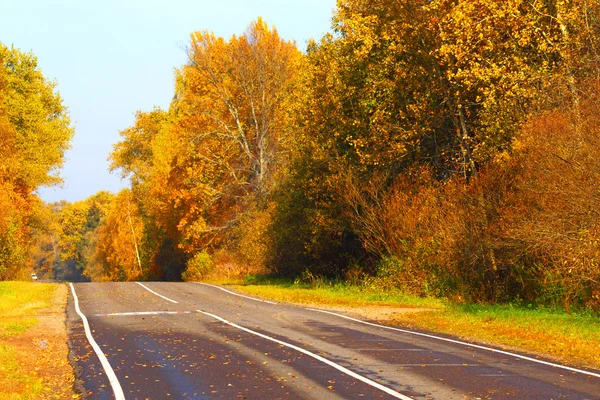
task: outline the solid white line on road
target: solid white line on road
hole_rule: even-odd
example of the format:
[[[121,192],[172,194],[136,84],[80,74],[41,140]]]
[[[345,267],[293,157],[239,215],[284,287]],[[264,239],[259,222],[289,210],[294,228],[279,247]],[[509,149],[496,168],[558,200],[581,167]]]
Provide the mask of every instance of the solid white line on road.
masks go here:
[[[139,282],[135,282],[150,292],[164,299],[173,303],[178,304],[178,302],[174,300],[168,298],[162,295],[161,295],[154,291],[149,288],[143,284]]]
[[[319,309],[305,308],[308,310],[334,315],[346,319],[363,324],[400,332],[412,335],[420,336],[470,347],[510,356],[532,362],[583,374],[600,378],[600,374],[563,365],[540,360],[525,356],[505,351],[465,342],[418,332],[382,325],[360,320],[333,312]]]
[[[260,302],[262,302],[275,305],[278,304],[278,303],[261,299],[248,296],[239,294],[228,290],[216,285],[209,284],[198,282],[194,282],[197,284],[213,287],[234,295],[252,300]]]
[[[88,321],[85,315],[80,311],[78,298],[72,283],[70,283],[71,290],[74,298],[74,302],[75,310],[82,320],[86,337],[99,359],[113,390],[115,400],[124,400],[125,398],[122,388],[109,362],[97,343],[92,336]]]
[[[196,310],[201,313],[202,313],[231,326],[265,339],[293,349],[318,360],[354,378],[380,390],[396,398],[404,400],[415,400],[392,389],[382,385],[376,382],[354,372],[342,366],[323,357],[297,346],[257,332],[228,321],[218,316],[201,310]]]
[[[148,315],[161,315],[168,314],[166,315],[173,314],[189,314],[192,312],[188,311],[158,311],[154,312],[125,312],[119,313],[97,314],[93,315],[97,317],[120,316],[127,316]]]

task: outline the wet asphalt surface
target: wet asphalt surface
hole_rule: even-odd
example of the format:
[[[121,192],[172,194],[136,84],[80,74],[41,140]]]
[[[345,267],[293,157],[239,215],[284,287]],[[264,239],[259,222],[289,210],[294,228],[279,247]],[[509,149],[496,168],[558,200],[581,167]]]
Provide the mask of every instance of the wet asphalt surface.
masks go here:
[[[150,292],[136,283],[82,283],[74,285],[81,310],[88,319],[93,336],[107,358],[117,377],[127,399],[392,399],[393,395],[299,351],[227,324],[199,311],[210,313],[237,325],[306,350],[411,399],[600,399],[600,378],[487,351],[367,325],[300,307],[282,304],[270,304],[233,295],[213,287],[192,283],[149,282],[144,284],[157,293],[178,302],[172,303]],[[79,379],[79,389],[88,399],[113,399],[114,395],[105,372],[85,336],[82,322],[76,311],[71,293],[67,309],[67,322],[73,362]],[[169,312],[164,314],[110,315],[110,313]]]

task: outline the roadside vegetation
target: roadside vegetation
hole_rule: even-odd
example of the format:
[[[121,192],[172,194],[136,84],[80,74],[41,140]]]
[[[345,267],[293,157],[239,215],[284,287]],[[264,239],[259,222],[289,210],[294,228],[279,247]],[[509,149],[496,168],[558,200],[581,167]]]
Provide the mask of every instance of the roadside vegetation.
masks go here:
[[[68,360],[68,353],[64,310],[66,306],[66,289],[65,285],[33,283],[14,281],[0,282],[0,356],[0,398],[9,400],[26,399],[55,399],[78,398],[73,391],[74,375]]]
[[[376,286],[363,283],[352,285],[345,281],[330,281],[319,278],[304,277],[292,280],[275,276],[250,275],[240,279],[225,279],[217,277],[206,280],[208,282],[230,286],[255,296],[282,302],[290,302],[307,305],[334,306],[342,306],[350,308],[363,308],[369,306],[424,309],[442,309],[448,303],[440,299],[428,298],[423,298],[407,294],[399,290],[384,291]]]
[[[531,353],[574,365],[600,368],[600,354],[597,350],[600,345],[600,317],[592,311],[567,314],[564,310],[547,308],[524,303],[499,305],[463,304],[437,299],[412,296],[396,291],[386,291],[363,284],[357,285],[344,282],[293,280],[264,276],[252,276],[245,279],[211,279],[212,283],[225,285],[237,291],[271,300],[347,312],[372,321],[414,329],[419,329],[458,336],[464,339]]]

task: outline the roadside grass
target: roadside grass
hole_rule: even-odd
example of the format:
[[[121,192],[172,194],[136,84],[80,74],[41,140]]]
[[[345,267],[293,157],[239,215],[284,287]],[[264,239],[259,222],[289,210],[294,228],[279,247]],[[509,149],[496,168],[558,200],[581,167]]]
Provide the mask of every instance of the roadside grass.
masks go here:
[[[2,315],[0,322],[0,338],[3,338],[19,334],[30,328],[38,323],[36,316],[38,310],[50,306],[56,287],[53,285],[44,285],[30,282],[10,281],[4,281],[0,283],[0,315]]]
[[[67,359],[66,346],[66,333],[59,328],[64,327],[64,300],[66,300],[66,289],[62,285],[12,281],[2,281],[0,285],[0,357],[0,399],[24,399],[72,398],[74,394],[72,390],[73,374]]]
[[[35,316],[40,308],[49,306],[55,289],[51,286],[41,285],[25,282],[0,282],[0,313],[2,317],[0,324],[0,397],[9,399],[32,398],[39,397],[43,386],[41,378],[37,377],[36,372],[26,370],[20,361],[22,358],[14,346],[8,344],[6,339],[20,334],[37,324],[38,320]]]
[[[350,285],[339,282],[335,283],[320,282],[310,285],[279,278],[251,276],[244,281],[239,279],[227,280],[212,280],[212,283],[228,285],[232,288],[251,295],[282,302],[342,309],[385,323],[458,336],[466,340],[472,340],[511,349],[536,353],[542,356],[576,365],[600,368],[600,316],[592,313],[576,313],[568,314],[564,311],[508,305],[456,304],[444,300],[411,296],[397,291],[385,291],[370,287]],[[386,310],[378,315],[373,309]],[[410,312],[406,309],[418,309],[418,312]],[[397,312],[390,312],[390,307],[396,308]]]
[[[453,304],[442,310],[421,313],[395,314],[388,322],[393,324],[406,326],[455,335],[468,339],[512,349],[528,351],[553,359],[576,365],[600,368],[600,317],[588,313],[568,314],[559,310],[533,309],[508,305],[464,305]]]
[[[382,291],[367,287],[348,285],[341,282],[319,282],[315,284],[308,284],[296,283],[290,280],[273,277],[257,277],[251,276],[242,282],[238,281],[220,282],[224,284],[228,284],[232,287],[253,295],[281,302],[289,302],[306,305],[328,305],[355,308],[370,306],[414,308],[425,308],[440,309],[446,305],[443,301],[431,298],[422,298],[405,294],[399,291]]]
[[[19,362],[20,358],[19,352],[15,350],[13,346],[8,345],[0,341],[0,397],[3,399],[17,400],[18,399],[34,399],[39,398],[43,390],[43,386],[42,379],[38,377],[33,371],[26,371],[22,364]]]

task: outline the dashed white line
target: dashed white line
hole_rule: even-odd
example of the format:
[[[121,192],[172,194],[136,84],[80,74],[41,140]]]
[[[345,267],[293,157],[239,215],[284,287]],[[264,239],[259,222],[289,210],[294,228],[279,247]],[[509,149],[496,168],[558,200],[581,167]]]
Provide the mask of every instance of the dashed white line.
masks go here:
[[[115,373],[103,352],[101,350],[99,346],[92,336],[88,321],[85,315],[80,311],[78,298],[72,283],[70,283],[71,290],[73,295],[75,310],[82,320],[86,337],[100,361],[112,388],[116,400],[126,400],[121,386],[117,378]]]
[[[277,339],[252,330],[226,320],[218,316],[201,310],[196,310],[199,312],[231,326],[249,333],[290,348],[316,359],[354,378],[380,390],[396,398],[404,400],[415,400],[392,389],[378,383],[354,372],[342,366],[323,357],[295,345]]]
[[[241,297],[260,302],[262,302],[275,305],[278,304],[278,303],[262,299],[252,297],[233,292],[216,285],[209,284],[200,282],[194,282],[197,284],[213,287],[221,290],[233,295]]]
[[[121,316],[126,316],[149,315],[161,315],[186,314],[190,314],[190,311],[154,311],[150,312],[131,312],[111,313],[107,313],[95,314],[94,316],[98,317]]]
[[[166,297],[152,290],[143,284],[139,282],[136,282],[136,283],[155,295],[160,297],[164,299],[173,303],[178,304],[178,302],[169,298]]]
[[[329,314],[363,324],[400,332],[412,335],[425,337],[479,349],[510,356],[532,362],[583,374],[600,378],[600,374],[587,371],[563,365],[540,360],[525,356],[505,351],[465,342],[436,336],[418,332],[382,325],[360,320],[333,312],[319,309],[305,308],[309,310],[322,313]]]

